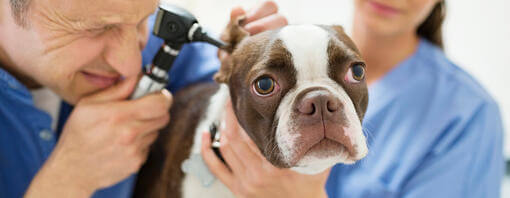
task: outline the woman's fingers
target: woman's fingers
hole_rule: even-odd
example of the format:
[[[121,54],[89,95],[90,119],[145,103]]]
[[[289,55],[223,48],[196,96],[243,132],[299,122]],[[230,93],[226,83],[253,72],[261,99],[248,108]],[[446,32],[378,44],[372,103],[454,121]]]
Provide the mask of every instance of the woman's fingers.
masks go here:
[[[249,23],[260,19],[276,13],[278,12],[278,8],[277,4],[273,1],[264,1],[264,2],[258,5],[252,9],[250,9],[246,15],[247,15],[246,23]]]
[[[251,139],[245,140],[241,138],[237,138],[233,140],[232,141],[229,137],[229,143],[234,153],[238,158],[240,162],[243,166],[246,171],[254,171],[260,168],[261,162],[261,156],[256,153],[250,148],[249,143],[253,141]],[[244,133],[244,131],[240,130],[242,131],[233,131],[230,133]]]
[[[209,132],[205,132],[202,134],[202,138],[201,153],[204,160],[207,165],[212,173],[224,184],[230,189],[232,189],[232,184],[234,176],[233,175],[223,162],[218,158],[214,152],[211,147],[211,139],[210,134]]]
[[[238,20],[236,19],[241,16],[246,15],[246,13],[244,9],[241,7],[240,6],[232,8],[230,15],[230,21]]]
[[[276,13],[275,14],[262,18],[252,22],[246,24],[244,27],[250,34],[250,35],[254,35],[264,31],[276,29],[284,26],[288,24],[288,21],[283,15]]]
[[[239,124],[234,112],[231,102],[227,102],[225,106],[224,125],[223,123],[224,129],[220,126],[221,134],[224,135],[228,140],[228,142],[233,151],[238,157],[240,162],[243,164],[244,168],[248,168],[250,172],[255,168],[259,168],[261,163],[260,157],[250,148],[250,144],[255,145],[251,139],[246,135],[246,133]]]
[[[256,155],[260,158],[265,158],[262,154],[258,147],[248,135],[245,130],[241,130],[240,133],[241,137],[247,145],[250,150]]]
[[[241,161],[238,155],[234,152],[231,144],[227,137],[224,136],[226,135],[222,133],[221,135],[220,142],[220,147],[219,149],[222,156],[228,166],[234,174],[244,173],[245,169],[244,165]]]

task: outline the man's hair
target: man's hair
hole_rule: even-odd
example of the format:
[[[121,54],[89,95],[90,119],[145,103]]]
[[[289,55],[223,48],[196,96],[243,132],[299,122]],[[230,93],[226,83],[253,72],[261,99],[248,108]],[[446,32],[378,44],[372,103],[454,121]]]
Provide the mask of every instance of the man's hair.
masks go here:
[[[29,6],[31,0],[9,0],[10,5],[12,12],[13,17],[16,23],[21,26],[25,28],[28,24],[27,17],[26,17]]]

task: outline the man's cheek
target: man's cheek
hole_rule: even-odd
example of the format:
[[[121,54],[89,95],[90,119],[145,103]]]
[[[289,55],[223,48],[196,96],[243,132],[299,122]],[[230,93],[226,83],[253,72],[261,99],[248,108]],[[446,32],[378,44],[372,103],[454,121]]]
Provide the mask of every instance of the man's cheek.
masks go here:
[[[143,50],[145,47],[149,39],[149,31],[148,20],[147,18],[144,22],[139,25],[139,34],[140,38],[139,40],[140,46],[140,50]]]
[[[81,75],[82,70],[89,66],[93,66],[92,64],[102,63],[101,59],[102,47],[101,43],[87,39],[80,39],[54,50],[50,53],[45,55],[42,62],[40,64],[42,71],[40,73],[50,77],[49,79],[41,79],[44,81],[46,80],[45,84],[54,88],[57,92],[61,92],[62,95],[67,98],[78,98],[82,95],[94,91],[92,87],[88,85],[86,80]]]

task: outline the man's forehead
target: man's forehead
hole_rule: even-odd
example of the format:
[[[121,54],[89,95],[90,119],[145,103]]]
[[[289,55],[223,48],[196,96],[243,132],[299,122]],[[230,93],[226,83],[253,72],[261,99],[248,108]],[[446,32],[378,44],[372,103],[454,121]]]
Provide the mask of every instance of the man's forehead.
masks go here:
[[[56,12],[71,21],[77,21],[98,24],[116,24],[120,23],[137,24],[142,19],[154,12],[158,5],[159,1],[157,0],[40,0],[42,6],[46,7],[50,7]]]

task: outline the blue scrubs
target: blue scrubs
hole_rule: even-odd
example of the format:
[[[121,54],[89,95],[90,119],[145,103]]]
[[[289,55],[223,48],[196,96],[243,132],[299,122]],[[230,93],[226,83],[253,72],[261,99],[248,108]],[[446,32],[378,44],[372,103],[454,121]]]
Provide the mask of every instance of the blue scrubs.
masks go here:
[[[369,87],[369,104],[363,125],[369,141],[369,156],[354,165],[338,165],[333,168],[327,183],[327,191],[330,197],[337,198],[391,198],[395,197],[414,198],[455,198],[499,198],[501,182],[504,174],[504,163],[502,151],[503,132],[501,116],[496,102],[472,77],[447,59],[442,51],[426,40],[421,40],[416,52],[377,82]]]
[[[57,142],[61,130],[72,109],[70,105],[63,103],[59,117],[59,125],[56,131],[51,130],[52,119],[49,114],[36,108],[29,90],[11,75],[4,70],[0,68],[0,198],[22,197],[32,179],[51,153]],[[196,43],[189,45],[185,45],[170,72],[170,83],[167,88],[174,92],[186,85],[199,82],[211,81],[213,75],[219,67],[219,62],[216,56],[217,48],[201,43]],[[136,176],[132,176],[118,184],[108,188],[97,191],[92,197],[96,198],[126,198],[131,197],[132,188]],[[160,47],[163,41],[152,34],[143,53],[143,60],[144,64],[151,62],[152,58]],[[150,20],[150,27],[153,27],[154,15]]]

